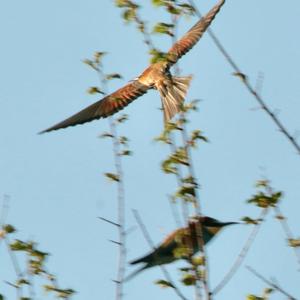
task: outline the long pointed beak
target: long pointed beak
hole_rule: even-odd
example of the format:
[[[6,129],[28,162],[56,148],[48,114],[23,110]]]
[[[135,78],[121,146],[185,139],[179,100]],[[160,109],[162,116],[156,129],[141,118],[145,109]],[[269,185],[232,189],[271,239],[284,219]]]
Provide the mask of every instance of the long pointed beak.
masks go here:
[[[242,224],[239,222],[223,222],[221,223],[223,227],[224,226],[225,226],[237,224]]]

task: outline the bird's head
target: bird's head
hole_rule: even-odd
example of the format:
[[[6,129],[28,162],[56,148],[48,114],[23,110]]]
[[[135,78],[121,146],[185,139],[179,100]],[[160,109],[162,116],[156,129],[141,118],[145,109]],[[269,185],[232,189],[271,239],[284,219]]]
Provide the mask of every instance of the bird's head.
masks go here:
[[[215,234],[224,227],[229,225],[238,224],[240,223],[238,222],[222,222],[216,219],[206,216],[194,216],[196,217],[192,217],[189,221],[189,226],[192,226],[197,224],[197,222],[200,222],[202,226],[206,228],[210,233]]]

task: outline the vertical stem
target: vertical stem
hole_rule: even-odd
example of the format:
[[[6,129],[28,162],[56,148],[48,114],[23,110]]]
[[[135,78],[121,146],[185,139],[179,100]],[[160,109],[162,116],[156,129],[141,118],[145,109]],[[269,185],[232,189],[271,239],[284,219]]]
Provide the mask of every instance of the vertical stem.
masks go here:
[[[199,247],[204,257],[204,263],[203,267],[204,271],[203,285],[207,300],[211,299],[208,281],[208,265],[206,257],[205,245],[204,244],[202,223],[198,222],[196,226],[196,230],[197,240]],[[181,112],[182,127],[181,131],[183,144],[185,148],[186,153],[188,160],[188,164],[189,172],[194,181],[196,181],[196,178],[193,165],[190,148],[188,142],[188,136],[184,120],[185,120],[185,113]],[[201,282],[201,278],[199,278],[198,271],[198,267],[195,267],[195,275],[198,280],[195,285],[195,299],[197,300],[202,298],[201,291],[201,287],[198,282]],[[195,191],[195,204],[194,202],[195,213],[197,216],[201,216],[201,211],[200,202],[197,190],[198,186],[196,182]],[[172,16],[173,30],[172,43],[175,44],[177,40],[177,27],[178,17],[173,15]],[[182,208],[184,216],[188,211],[188,207],[187,202],[183,201]],[[178,64],[175,64],[175,75],[178,75],[180,71]]]
[[[114,161],[117,174],[118,174],[119,180],[117,184],[118,188],[118,194],[117,198],[118,206],[118,232],[119,240],[118,242],[119,248],[118,267],[116,285],[116,291],[115,300],[121,300],[123,297],[123,286],[125,274],[126,257],[127,253],[126,248],[126,243],[125,220],[125,191],[124,187],[122,163],[121,159],[119,138],[117,132],[116,124],[113,117],[108,118],[111,135],[112,133],[113,147]],[[107,80],[103,71],[103,67],[100,62],[98,65],[97,71],[102,87],[103,92],[107,95]]]
[[[195,214],[200,217],[202,216],[200,201],[198,190],[198,184],[196,181],[196,177],[192,158],[191,151],[188,141],[188,136],[185,124],[185,119],[184,112],[181,113],[182,125],[182,131],[181,129],[183,143],[185,148],[186,153],[188,160],[188,165],[190,176],[192,177],[195,184],[195,199],[194,206]],[[211,299],[211,294],[209,286],[208,277],[209,272],[208,271],[208,264],[206,251],[204,242],[202,222],[197,222],[196,229],[197,241],[204,258],[203,270],[204,272],[204,277],[202,278],[204,290],[206,295],[206,299],[209,300]],[[197,275],[198,278],[198,274]]]
[[[3,236],[5,237],[3,238],[6,245],[7,250],[9,254],[13,267],[16,274],[17,278],[18,281],[22,279],[22,274],[17,258],[15,254],[11,249],[10,246],[10,242],[8,237],[7,236]],[[15,287],[16,287],[17,299],[18,300],[22,298],[23,292],[22,285],[20,285],[16,284]]]
[[[126,243],[125,222],[125,193],[123,180],[123,176],[122,163],[120,155],[120,145],[118,139],[115,122],[114,122],[113,118],[109,118],[110,130],[113,136],[113,148],[115,164],[116,170],[119,177],[118,188],[118,224],[119,224],[118,228],[119,238],[119,252],[117,280],[116,296],[116,300],[121,300],[123,295],[123,284],[125,272],[126,254],[126,248],[125,241]]]

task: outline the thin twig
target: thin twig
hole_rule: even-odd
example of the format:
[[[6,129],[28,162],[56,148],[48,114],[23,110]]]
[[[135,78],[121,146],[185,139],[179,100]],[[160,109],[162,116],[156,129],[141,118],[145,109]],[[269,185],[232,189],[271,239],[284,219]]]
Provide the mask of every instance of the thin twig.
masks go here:
[[[120,227],[120,224],[117,223],[107,219],[103,217],[98,217],[99,219],[113,225],[117,227]]]
[[[291,230],[286,219],[282,214],[281,210],[278,205],[274,207],[274,209],[278,217],[277,219],[278,219],[281,225],[283,230],[285,233],[288,240],[288,241],[293,239],[293,235]],[[300,267],[300,253],[299,248],[295,247],[292,247],[294,250],[295,255],[298,263]]]
[[[140,216],[137,210],[132,210],[134,216],[142,232],[144,237],[148,243],[149,246],[151,247],[153,251],[157,249],[156,248]],[[172,286],[172,287],[177,295],[183,300],[187,300],[187,299],[181,292],[177,287],[173,281],[169,273],[166,268],[162,265],[160,265],[160,267],[166,279]]]
[[[178,18],[178,17],[179,16],[171,14],[171,16],[173,27],[173,35],[171,36],[172,40],[172,45],[174,45],[177,41]],[[189,207],[187,202],[183,200],[182,202],[181,200],[181,206],[182,214],[185,226],[189,225],[188,224],[189,211]],[[169,144],[170,146],[171,153],[175,153],[177,147],[175,138],[172,132],[171,131],[169,135],[171,143]],[[177,166],[176,178],[178,187],[180,187],[182,184],[183,175],[182,174],[180,165]],[[180,73],[179,62],[178,63],[177,61],[174,67],[175,68],[174,73],[177,77]],[[175,3],[176,5],[176,0]]]
[[[16,256],[14,252],[12,250],[11,251],[9,238],[6,234],[3,238],[5,244],[9,255],[14,269],[15,273],[17,277],[17,281],[20,281],[23,277],[23,275],[20,267]],[[20,285],[16,284],[16,288],[17,298],[20,299],[22,298],[23,292],[22,285]]]
[[[297,300],[296,298],[292,296],[280,287],[275,283],[270,281],[257,272],[255,269],[249,266],[246,266],[247,269],[258,278],[262,280],[265,283],[282,294],[288,297],[288,299],[293,300]]]
[[[207,31],[209,35],[218,49],[222,54],[233,69],[235,73],[243,76],[243,80],[241,81],[250,93],[256,100],[259,104],[261,108],[262,108],[275,124],[281,133],[287,138],[290,143],[296,150],[299,155],[300,153],[300,146],[295,139],[289,132],[285,125],[279,119],[274,113],[267,105],[263,98],[257,93],[254,87],[250,83],[247,76],[245,74],[233,59],[232,57],[224,47],[219,39],[212,30],[213,29],[208,28]],[[202,15],[196,6],[193,0],[188,0],[191,5],[195,8],[195,11],[200,19]]]
[[[30,270],[30,255],[27,254],[27,271],[28,285],[28,289],[30,297],[30,300],[34,300],[36,295],[34,283],[34,277],[31,271]]]
[[[181,219],[180,221],[179,211],[177,205],[174,204],[174,199],[173,201],[172,196],[167,197],[169,198],[169,203],[173,218],[175,222],[177,228],[183,227],[182,224]]]
[[[265,218],[268,212],[268,208],[264,208],[261,212],[259,218],[260,222],[254,226],[254,227],[244,245],[236,260],[235,261],[232,266],[223,278],[216,287],[212,290],[212,295],[215,295],[221,291],[225,286],[232,278],[239,268],[244,260],[257,235],[261,226],[261,225]]]
[[[193,178],[194,183],[195,187],[194,191],[195,193],[195,200],[194,204],[195,214],[200,217],[202,216],[202,212],[201,208],[199,195],[198,190],[198,184],[196,181],[196,176],[194,168],[193,160],[192,159],[191,148],[188,141],[188,136],[186,127],[185,120],[184,112],[181,113],[182,123],[182,128],[181,132],[183,144],[184,145],[188,161],[188,166],[190,177]],[[204,290],[206,295],[206,299],[209,300],[211,299],[211,294],[209,284],[209,269],[206,250],[203,234],[203,229],[202,222],[197,222],[196,227],[197,242],[202,253],[204,258],[203,271],[204,269],[204,277],[202,278]]]
[[[123,173],[121,156],[120,151],[120,144],[115,121],[112,117],[109,117],[108,120],[113,143],[113,152],[115,168],[119,178],[118,183],[117,181],[118,193],[117,199],[118,205],[118,223],[112,222],[106,219],[102,218],[101,219],[114,225],[118,227],[119,242],[111,241],[119,245],[118,269],[117,273],[116,288],[116,295],[115,300],[121,300],[123,297],[123,285],[125,273],[127,249],[126,248],[125,215],[125,200],[124,177]],[[105,75],[103,71],[103,67],[100,62],[97,71],[104,94],[107,94],[107,80]]]
[[[1,233],[0,240],[0,246],[1,244],[3,239],[6,234],[6,233],[3,228],[4,225],[7,217],[9,207],[9,203],[10,197],[8,195],[4,195],[3,198],[1,210],[0,221],[0,230],[2,234]],[[2,235],[3,233],[3,237]]]
[[[210,300],[210,293],[208,277],[209,273],[206,251],[205,250],[205,245],[203,236],[203,232],[202,223],[198,222],[196,226],[196,231],[197,241],[199,245],[199,249],[201,250],[204,257],[204,263],[203,265],[204,275],[202,279],[203,285],[207,300]],[[185,123],[183,120],[182,124],[182,128],[181,132],[182,140],[186,153],[188,160],[188,168],[190,176],[191,176],[195,182],[196,178],[190,149],[188,141],[188,136]],[[202,299],[201,291],[201,287],[198,283],[202,281],[197,271],[197,267],[196,266],[195,275],[197,279],[195,286],[195,299]],[[177,41],[177,34],[178,16],[172,15],[173,32],[172,39],[172,44],[175,44]],[[196,185],[195,190],[195,204],[194,206],[196,215],[201,216],[201,210],[200,201],[197,189],[199,185]],[[182,211],[185,223],[189,222],[188,221],[189,208],[187,203],[183,199],[182,204]],[[182,176],[177,169],[177,181],[179,187],[182,183]],[[175,66],[175,75],[179,75],[180,71],[178,63]],[[171,134],[171,142],[170,146],[173,151],[172,146],[174,146],[175,140]],[[182,110],[180,118],[185,121],[185,114]]]

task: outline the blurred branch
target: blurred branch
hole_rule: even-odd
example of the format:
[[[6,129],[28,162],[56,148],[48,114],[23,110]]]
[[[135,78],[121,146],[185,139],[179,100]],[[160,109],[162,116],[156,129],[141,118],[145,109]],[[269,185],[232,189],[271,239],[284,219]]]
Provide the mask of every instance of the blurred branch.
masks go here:
[[[212,294],[213,295],[215,295],[221,291],[233,277],[243,262],[246,256],[256,237],[261,227],[261,225],[265,218],[268,212],[268,208],[264,208],[261,212],[258,218],[260,222],[254,225],[253,229],[250,233],[250,234],[243,247],[240,253],[232,266],[217,286],[213,289]]]
[[[123,155],[121,149],[121,143],[126,144],[127,138],[122,141],[120,136],[118,136],[117,129],[117,124],[122,123],[121,119],[110,117],[108,119],[110,131],[109,136],[112,140],[114,161],[116,172],[116,174],[107,173],[106,175],[116,182],[118,191],[117,195],[118,211],[118,222],[116,223],[102,217],[100,219],[118,227],[119,241],[111,241],[119,246],[118,268],[117,275],[117,279],[113,281],[116,283],[116,300],[121,300],[123,297],[123,284],[125,272],[126,258],[127,251],[126,248],[125,216],[125,200],[124,177],[121,158]],[[100,82],[100,90],[103,95],[107,95],[107,84],[109,80],[117,78],[120,79],[122,76],[116,73],[110,74],[105,74],[103,70],[102,57],[106,52],[96,52],[92,61],[88,60],[91,64],[92,68],[97,72]],[[129,155],[129,152],[125,155]]]
[[[284,217],[279,206],[278,205],[274,207],[274,209],[277,215],[276,217],[280,223],[284,232],[286,235],[288,242],[289,242],[295,239],[294,238],[291,230],[288,224],[286,217]],[[299,267],[300,265],[300,252],[299,247],[292,247],[294,251]]]
[[[221,42],[212,30],[212,29],[208,28],[207,32],[215,44],[218,49],[222,54],[226,60],[234,70],[234,74],[239,76],[242,80],[240,80],[249,92],[255,99],[270,118],[282,134],[287,138],[290,143],[296,150],[299,155],[300,153],[300,146],[293,136],[289,132],[285,125],[279,119],[274,113],[264,100],[250,83],[247,76],[245,74],[237,64],[232,57],[224,47]],[[199,10],[195,4],[193,0],[188,0],[190,4],[194,7],[195,11],[199,18],[203,17]]]
[[[296,298],[292,296],[276,284],[275,283],[268,280],[260,274],[253,268],[249,266],[246,266],[247,269],[258,278],[262,280],[265,283],[285,296],[286,296],[291,300],[296,300]]]
[[[148,243],[152,250],[156,250],[156,248],[146,228],[146,227],[142,221],[142,220],[137,210],[132,210],[134,216],[142,232],[144,237]],[[177,287],[173,281],[169,273],[166,268],[162,265],[160,265],[160,267],[164,276],[166,279],[171,285],[175,292],[179,297],[180,299],[184,300],[188,300],[181,292]]]
[[[6,248],[12,263],[17,279],[17,282],[19,282],[22,280],[23,276],[19,263],[15,254],[11,249],[10,246],[10,242],[8,236],[5,234],[3,238],[4,242],[5,242]],[[22,299],[23,292],[22,285],[16,284],[11,286],[13,286],[16,288],[17,296],[18,299]]]

